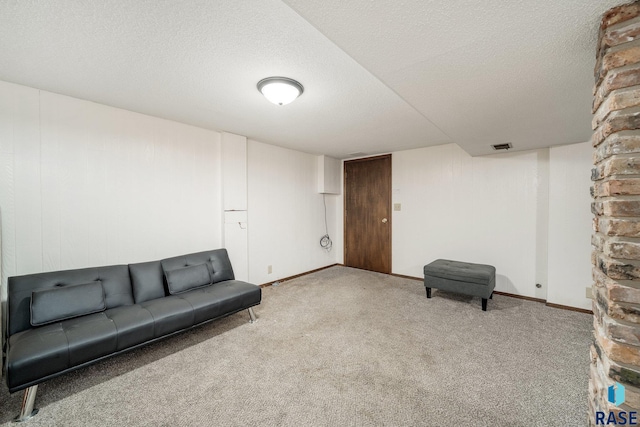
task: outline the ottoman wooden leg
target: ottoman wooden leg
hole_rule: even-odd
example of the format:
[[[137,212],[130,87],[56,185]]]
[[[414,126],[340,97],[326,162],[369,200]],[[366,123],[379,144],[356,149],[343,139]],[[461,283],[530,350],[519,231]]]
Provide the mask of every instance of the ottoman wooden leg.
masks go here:
[[[482,310],[485,311],[486,311],[487,307],[487,302],[488,300],[486,298],[482,298]]]
[[[427,298],[431,298],[431,288],[427,287],[426,288],[426,292]]]

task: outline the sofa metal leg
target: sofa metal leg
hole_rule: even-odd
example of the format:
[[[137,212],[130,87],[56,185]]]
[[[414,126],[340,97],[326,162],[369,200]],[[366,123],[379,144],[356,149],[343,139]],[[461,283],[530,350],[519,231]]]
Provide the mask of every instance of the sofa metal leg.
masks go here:
[[[25,421],[36,415],[38,413],[38,409],[34,409],[34,406],[38,385],[34,385],[26,389],[24,393],[21,411],[19,415],[14,419],[14,422],[20,422]]]
[[[482,298],[482,310],[485,311],[487,310],[487,301],[489,301],[485,298]]]
[[[250,323],[255,323],[257,320],[254,312],[252,307],[251,306],[248,310],[250,317]]]
[[[431,288],[427,287],[426,288],[426,292],[427,298],[431,298]]]
[[[493,292],[492,292],[489,298],[490,299],[494,298],[493,297]]]

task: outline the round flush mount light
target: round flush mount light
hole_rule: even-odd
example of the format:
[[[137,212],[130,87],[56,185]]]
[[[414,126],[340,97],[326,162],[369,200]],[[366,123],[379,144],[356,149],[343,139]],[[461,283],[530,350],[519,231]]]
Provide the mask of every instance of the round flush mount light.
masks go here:
[[[285,77],[269,77],[259,81],[257,85],[258,90],[271,102],[277,105],[285,105],[290,103],[293,101],[304,92],[303,86],[295,80]]]

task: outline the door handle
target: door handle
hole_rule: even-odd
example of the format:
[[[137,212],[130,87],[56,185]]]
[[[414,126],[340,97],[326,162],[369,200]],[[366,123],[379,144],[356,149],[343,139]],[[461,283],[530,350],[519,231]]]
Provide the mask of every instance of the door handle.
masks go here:
[[[382,223],[387,223],[388,222],[387,218],[383,218],[382,221]]]

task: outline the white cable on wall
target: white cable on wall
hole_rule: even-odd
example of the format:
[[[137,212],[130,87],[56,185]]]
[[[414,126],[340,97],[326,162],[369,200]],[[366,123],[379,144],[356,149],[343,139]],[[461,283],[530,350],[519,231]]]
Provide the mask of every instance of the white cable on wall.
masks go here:
[[[325,224],[325,228],[326,234],[320,238],[320,246],[328,252],[330,252],[332,247],[332,241],[329,235],[328,230],[327,220],[326,201],[326,194],[323,193],[324,215]]]

